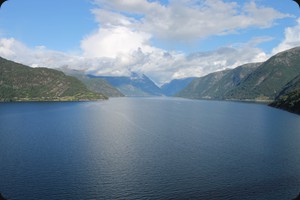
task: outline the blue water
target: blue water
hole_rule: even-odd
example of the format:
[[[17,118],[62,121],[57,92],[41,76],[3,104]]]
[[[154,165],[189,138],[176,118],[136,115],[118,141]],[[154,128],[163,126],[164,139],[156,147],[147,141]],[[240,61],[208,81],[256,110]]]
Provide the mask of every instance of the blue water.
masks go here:
[[[255,199],[290,200],[298,195],[300,189],[300,116],[272,108],[265,105],[230,102],[200,101],[166,98],[120,98],[97,102],[53,103],[0,103],[0,192],[9,200],[113,199],[225,199]]]

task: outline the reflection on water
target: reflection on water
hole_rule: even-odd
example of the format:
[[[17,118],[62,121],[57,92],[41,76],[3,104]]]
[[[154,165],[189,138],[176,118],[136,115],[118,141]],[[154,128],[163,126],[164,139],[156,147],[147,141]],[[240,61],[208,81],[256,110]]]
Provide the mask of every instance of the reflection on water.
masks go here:
[[[197,101],[167,98],[121,98],[98,102],[60,103],[20,103],[0,104],[0,191],[9,199],[153,199],[291,199],[297,195],[300,189],[300,116],[257,104],[209,101]]]

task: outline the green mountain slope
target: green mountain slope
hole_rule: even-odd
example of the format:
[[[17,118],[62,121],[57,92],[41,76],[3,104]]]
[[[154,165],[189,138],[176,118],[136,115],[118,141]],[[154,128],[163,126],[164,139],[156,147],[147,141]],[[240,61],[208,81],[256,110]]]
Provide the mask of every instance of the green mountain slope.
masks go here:
[[[180,97],[200,99],[224,99],[228,92],[235,88],[235,87],[241,83],[241,81],[251,74],[257,67],[261,65],[261,63],[253,63],[249,64],[243,65],[234,69],[230,69],[222,71],[209,74],[203,77],[198,78],[193,81],[184,89],[176,95]]]
[[[234,89],[227,94],[225,98],[230,99],[235,99],[244,100],[248,99],[253,100],[274,100],[276,96],[280,93],[283,87],[290,81],[300,74],[300,46],[280,53],[275,55],[265,62],[244,80]]]
[[[215,85],[216,86],[219,82],[229,71],[230,70],[224,70],[226,71],[215,72],[207,75],[203,77],[197,78],[193,81],[185,88],[177,94],[175,96],[188,98],[197,99],[210,99],[212,98],[211,95],[215,96],[215,93],[211,94],[210,93],[211,89],[212,91]],[[213,91],[216,92],[218,91]]]
[[[272,103],[271,102],[270,106],[286,110],[292,112],[300,114],[300,89],[297,89],[283,96],[279,96],[281,97],[277,99]]]
[[[279,94],[274,102],[270,104],[270,106],[286,110],[292,112],[300,114],[300,75],[296,77],[296,78],[289,82]]]
[[[0,101],[66,101],[89,100],[105,99],[108,98],[101,94],[89,91],[84,84],[77,79],[73,77],[67,76],[62,72],[56,70],[44,68],[33,68],[20,64],[1,58],[0,59]]]
[[[104,79],[98,78],[91,78],[83,73],[83,72],[77,70],[73,70],[66,67],[64,67],[59,70],[63,71],[67,75],[75,77],[85,84],[88,89],[94,92],[101,93],[109,97],[123,97],[124,95],[117,89],[112,86],[106,81]]]
[[[182,90],[196,78],[194,77],[187,77],[189,78],[177,79],[171,80],[170,82],[166,83],[165,84],[161,86],[161,90],[164,95],[169,96],[173,96],[175,95]]]
[[[300,46],[277,54],[261,64],[248,65],[248,64],[231,70],[227,70],[213,73],[203,77],[196,79],[177,95],[181,97],[203,99],[222,99],[233,100],[272,101],[277,97],[287,84],[297,76],[300,75]]]
[[[282,96],[284,96],[298,89],[300,89],[300,73],[298,76],[286,84],[284,88],[282,90],[278,95],[276,98],[277,99],[281,97]]]

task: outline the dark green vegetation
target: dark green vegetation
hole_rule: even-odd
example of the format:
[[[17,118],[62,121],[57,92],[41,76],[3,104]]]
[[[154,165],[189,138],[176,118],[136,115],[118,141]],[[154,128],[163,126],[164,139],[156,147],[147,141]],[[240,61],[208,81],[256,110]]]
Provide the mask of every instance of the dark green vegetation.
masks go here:
[[[274,107],[286,110],[290,112],[292,112],[300,114],[300,89],[296,90],[280,97],[277,99],[272,103],[270,105]]]
[[[182,97],[197,99],[225,99],[227,94],[241,83],[241,81],[255,70],[262,64],[260,63],[256,63],[252,64],[247,64],[236,68],[231,70],[230,69],[218,72],[212,73],[206,76],[198,78],[191,82],[187,87],[177,94],[177,96]]]
[[[293,112],[300,113],[299,103],[300,95],[300,46],[277,54],[263,63],[249,64],[244,65],[231,70],[226,70],[209,74],[203,77],[198,78],[191,82],[186,88],[179,92],[176,96],[188,98],[201,99],[237,100],[248,101],[264,101],[269,102],[276,101],[270,105],[272,106]]]
[[[99,93],[92,92],[86,88],[86,86],[77,79],[73,77],[67,76],[62,72],[56,70],[44,68],[33,68],[20,64],[1,58],[0,59],[0,101],[69,101],[76,101],[91,100],[106,99],[107,97]]]
[[[284,88],[279,94],[276,98],[274,102],[270,104],[270,105],[274,107],[279,108],[292,112],[300,114],[300,75],[299,75],[285,86]]]
[[[75,77],[85,84],[88,89],[94,92],[101,93],[109,97],[122,97],[124,96],[119,90],[115,88],[106,81],[104,79],[98,78],[91,78],[83,72],[78,70],[73,70],[66,67],[63,67],[59,69],[68,75]]]
[[[233,90],[226,96],[226,99],[240,99],[244,100],[248,99],[253,100],[266,100],[273,101],[283,89],[287,83],[294,79],[294,78],[300,74],[300,48],[298,47],[280,53],[272,57],[265,62],[245,79]]]

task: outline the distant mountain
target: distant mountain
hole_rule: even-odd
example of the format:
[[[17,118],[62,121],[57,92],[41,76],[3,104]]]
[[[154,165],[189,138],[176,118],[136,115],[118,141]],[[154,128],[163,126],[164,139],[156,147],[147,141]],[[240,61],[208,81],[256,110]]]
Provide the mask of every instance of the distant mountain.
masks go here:
[[[195,77],[188,77],[190,78],[179,79],[175,79],[170,82],[165,84],[161,86],[161,90],[164,95],[169,96],[173,96],[183,89],[195,79]]]
[[[98,93],[92,92],[86,88],[86,86],[77,79],[73,77],[67,76],[62,72],[56,70],[44,68],[33,68],[20,64],[1,58],[0,59],[0,101],[68,101],[89,100],[106,99],[107,97],[103,95]]]
[[[190,84],[176,95],[176,96],[188,98],[199,99],[224,99],[228,92],[232,90],[236,87],[247,77],[261,65],[261,63],[253,63],[251,64],[246,64],[241,66],[234,69],[229,69],[209,74],[203,77],[197,78],[193,80]]]
[[[215,96],[215,91],[211,94],[209,94],[209,92],[214,86],[218,85],[219,81],[230,71],[228,70],[224,70],[226,71],[215,72],[202,77],[198,78],[193,81],[185,88],[177,94],[175,96],[188,98],[195,99],[212,99],[211,95]]]
[[[90,78],[100,78],[105,80],[110,84],[115,87],[122,93],[126,96],[161,96],[162,94],[161,89],[151,80],[145,75],[144,74],[140,75],[136,73],[132,72],[130,76],[112,77],[114,76],[97,76],[89,75]]]
[[[274,102],[270,104],[270,106],[286,110],[290,112],[292,112],[300,114],[300,75],[299,75],[287,84],[279,94],[276,98]]]
[[[255,100],[274,100],[279,93],[280,93],[287,83],[294,79],[298,75],[300,74],[300,46],[277,54],[272,57],[261,65],[235,88],[226,95],[226,99],[231,99],[248,100],[246,99]]]
[[[91,78],[83,72],[78,70],[74,70],[67,67],[63,67],[58,70],[64,71],[63,72],[68,75],[75,77],[85,84],[88,89],[94,92],[101,93],[109,97],[123,97],[124,95],[117,89],[111,85],[105,80],[100,78]]]

